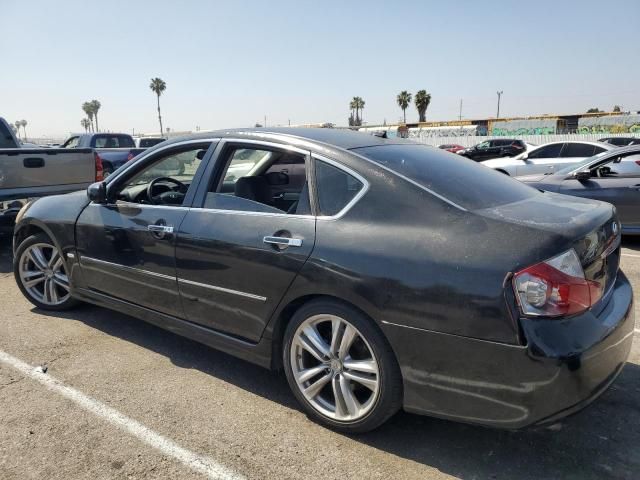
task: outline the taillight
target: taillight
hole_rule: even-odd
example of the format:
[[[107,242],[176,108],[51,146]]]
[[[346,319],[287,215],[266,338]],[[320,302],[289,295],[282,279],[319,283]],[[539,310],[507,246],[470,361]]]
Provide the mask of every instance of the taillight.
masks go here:
[[[638,165],[640,165],[640,160],[636,160],[635,163]]]
[[[524,315],[554,317],[577,314],[585,311],[595,304],[602,297],[603,289],[602,285],[598,282],[586,280],[578,257],[575,251],[571,249],[555,257],[527,268],[516,273],[513,278],[513,286],[520,309]]]
[[[104,172],[101,158],[97,152],[94,153],[95,161],[95,182],[99,182],[104,180]]]

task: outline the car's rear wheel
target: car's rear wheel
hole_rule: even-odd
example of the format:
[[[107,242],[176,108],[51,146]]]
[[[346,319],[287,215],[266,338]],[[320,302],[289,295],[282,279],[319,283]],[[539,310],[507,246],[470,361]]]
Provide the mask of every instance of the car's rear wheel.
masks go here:
[[[401,373],[394,355],[385,338],[371,320],[358,311],[346,305],[328,300],[318,300],[305,305],[297,311],[286,329],[283,356],[286,376],[293,393],[309,415],[314,419],[331,428],[348,433],[358,433],[372,430],[384,422],[400,408],[402,400],[402,388]]]
[[[14,274],[17,283],[24,296],[32,303],[41,309],[50,310],[64,310],[74,306],[78,303],[72,296],[65,262],[57,248],[48,236],[44,232],[27,237],[18,247],[14,260]]]

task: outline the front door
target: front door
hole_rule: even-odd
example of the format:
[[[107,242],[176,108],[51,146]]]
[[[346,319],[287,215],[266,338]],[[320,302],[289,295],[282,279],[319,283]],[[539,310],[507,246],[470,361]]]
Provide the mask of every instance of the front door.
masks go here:
[[[177,276],[186,316],[192,322],[252,341],[259,340],[267,322],[314,247],[316,221],[311,210],[308,175],[310,162],[308,152],[269,144],[245,144],[228,141],[220,148],[210,173],[201,183],[194,205],[202,207],[190,209],[180,227],[176,252]],[[298,166],[303,178],[296,178]]]
[[[175,249],[176,233],[188,210],[185,205],[185,199],[196,187],[192,181],[206,150],[212,142],[190,143],[161,149],[134,169],[124,171],[108,184],[108,202],[104,204],[90,203],[78,218],[76,230],[77,246],[84,281],[91,290],[174,316],[183,317],[175,271]]]

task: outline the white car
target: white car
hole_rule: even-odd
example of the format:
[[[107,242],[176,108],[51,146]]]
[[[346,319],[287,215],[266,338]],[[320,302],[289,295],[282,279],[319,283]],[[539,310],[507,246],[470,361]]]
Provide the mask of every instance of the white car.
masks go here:
[[[553,173],[557,170],[578,162],[602,152],[618,148],[615,146],[599,142],[581,141],[561,141],[544,144],[514,157],[505,157],[488,160],[480,162],[486,166],[512,176],[518,176],[545,173]]]

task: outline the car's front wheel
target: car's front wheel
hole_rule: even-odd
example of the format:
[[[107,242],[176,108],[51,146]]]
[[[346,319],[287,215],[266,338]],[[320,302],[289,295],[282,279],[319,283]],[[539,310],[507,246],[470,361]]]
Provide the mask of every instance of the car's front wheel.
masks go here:
[[[78,303],[71,295],[68,275],[65,262],[52,240],[44,232],[27,237],[18,246],[14,260],[14,275],[17,283],[24,296],[32,303],[41,309],[50,310],[64,310],[74,306]]]
[[[374,323],[360,312],[346,305],[329,300],[312,301],[298,310],[288,325],[285,333],[283,359],[288,382],[297,399],[312,418],[329,427],[347,433],[359,433],[369,431],[382,424],[400,408],[402,400],[402,388],[401,373],[394,355],[387,341]]]

